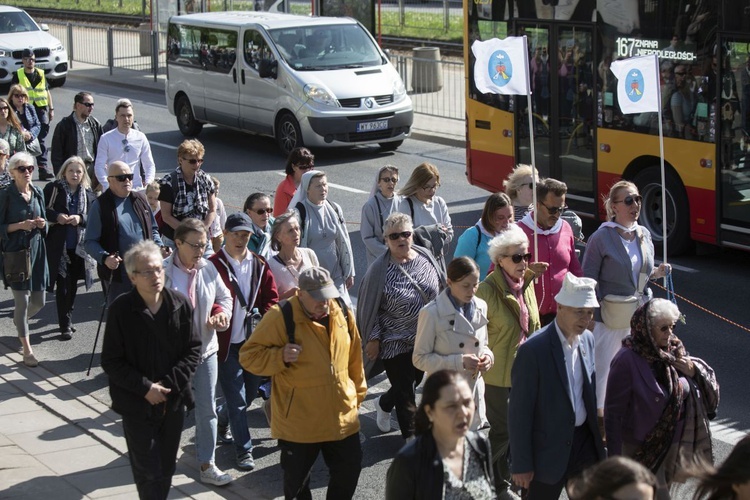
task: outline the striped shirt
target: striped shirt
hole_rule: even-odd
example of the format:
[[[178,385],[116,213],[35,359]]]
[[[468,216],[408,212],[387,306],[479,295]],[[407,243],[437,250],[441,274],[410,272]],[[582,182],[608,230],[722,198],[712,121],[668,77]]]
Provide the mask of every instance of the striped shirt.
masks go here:
[[[435,299],[439,291],[440,282],[438,274],[433,265],[422,255],[417,254],[415,258],[400,266],[419,286],[426,297],[426,301],[415,287],[411,280],[407,278],[396,263],[389,262],[386,274],[384,290],[377,319],[371,337],[380,339],[380,356],[384,359],[390,359],[398,355],[413,351],[419,312],[427,303]]]

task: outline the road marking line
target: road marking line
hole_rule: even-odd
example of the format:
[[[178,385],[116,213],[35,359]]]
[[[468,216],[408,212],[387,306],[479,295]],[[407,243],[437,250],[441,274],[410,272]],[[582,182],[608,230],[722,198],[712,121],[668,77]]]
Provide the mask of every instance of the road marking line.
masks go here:
[[[735,427],[739,424],[732,422],[726,419],[711,422],[710,426],[713,439],[719,440],[732,446],[736,445],[743,438],[748,435],[748,430],[740,430]]]
[[[176,146],[174,146],[158,142],[149,140],[149,143],[152,145],[156,145],[165,148],[173,150],[177,150],[179,148]]]
[[[364,191],[359,189],[328,182],[328,186],[350,192],[360,194],[368,194],[368,191]],[[284,172],[277,172],[278,175],[285,177],[287,174]]]

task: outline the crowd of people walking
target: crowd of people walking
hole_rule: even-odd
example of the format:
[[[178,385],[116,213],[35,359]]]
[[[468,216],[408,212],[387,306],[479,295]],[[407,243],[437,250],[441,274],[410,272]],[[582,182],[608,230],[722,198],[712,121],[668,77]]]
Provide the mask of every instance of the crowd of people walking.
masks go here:
[[[570,498],[623,498],[621,491],[641,493],[626,498],[670,498],[670,488],[690,474],[702,479],[696,498],[748,498],[749,479],[738,464],[747,454],[747,438],[721,467],[714,469],[709,422],[717,413],[720,386],[707,362],[689,355],[674,330],[681,313],[673,302],[652,297],[648,281],[669,275],[670,265],[655,265],[650,232],[638,224],[642,199],[635,185],[623,180],[613,185],[605,203],[608,219],[590,238],[581,264],[575,244],[581,240],[580,220],[566,209],[567,185],[555,179],[540,179],[534,167],[521,165],[506,179],[507,193],[489,194],[478,222],[459,235],[453,260],[448,258],[455,233],[447,203],[437,194],[442,177],[431,162],[417,165],[401,189],[399,167],[387,164],[378,170],[362,212],[361,232],[369,266],[360,284],[356,308],[349,292],[355,282],[355,259],[342,207],[329,198],[327,173],[316,169],[314,155],[304,147],[291,151],[277,193],[250,193],[240,211],[228,214],[218,196],[218,183],[203,170],[205,148],[197,139],[185,140],[177,149],[176,168],[157,181],[147,136],[135,128],[133,104],[125,99],[117,101],[114,127],[106,133],[92,114],[94,96],[83,91],[74,97],[73,112],[55,128],[51,158],[56,178],[41,189],[31,179],[47,154],[25,146],[43,136],[41,122],[23,85],[14,85],[8,100],[0,99],[0,226],[4,284],[13,291],[15,325],[26,367],[39,365],[29,340],[28,320],[45,305],[45,292],[54,290],[61,341],[75,338],[74,308],[79,279],[90,289],[98,273],[108,309],[102,354],[114,410],[121,414],[134,480],[141,498],[167,498],[187,408],[195,412],[195,454],[202,482],[223,487],[233,478],[216,466],[215,449],[218,443],[233,443],[237,470],[254,470],[253,435],[245,415],[262,388],[272,437],[278,440],[285,498],[311,498],[310,471],[320,453],[329,469],[328,499],[354,498],[362,465],[359,412],[367,394],[368,382],[384,372],[389,388],[373,400],[378,430],[391,432],[393,410],[404,444],[389,468],[384,491],[387,499],[557,498],[566,487]]]

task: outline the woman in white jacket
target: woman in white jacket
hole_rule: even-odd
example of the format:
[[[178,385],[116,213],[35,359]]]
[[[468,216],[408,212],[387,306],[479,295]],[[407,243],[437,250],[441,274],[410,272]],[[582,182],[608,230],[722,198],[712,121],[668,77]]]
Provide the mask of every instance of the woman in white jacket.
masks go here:
[[[167,288],[178,291],[187,296],[193,308],[193,326],[200,332],[202,341],[201,359],[192,381],[192,387],[195,401],[196,439],[196,452],[201,471],[200,478],[202,482],[220,486],[231,482],[231,476],[218,469],[214,461],[214,453],[217,437],[217,417],[214,404],[218,372],[217,352],[219,347],[216,331],[224,331],[229,328],[233,305],[233,301],[230,292],[224,284],[213,264],[202,257],[208,244],[207,232],[202,222],[196,219],[189,218],[181,221],[175,231],[176,252],[166,259],[164,265]]]
[[[464,375],[469,382],[473,391],[477,410],[472,423],[472,431],[487,425],[485,414],[483,373],[491,367],[494,361],[493,353],[487,345],[487,303],[475,295],[480,279],[478,266],[470,257],[459,257],[451,261],[447,268],[447,287],[431,302],[422,309],[419,316],[413,358],[414,366],[428,375],[442,369],[456,370]]]

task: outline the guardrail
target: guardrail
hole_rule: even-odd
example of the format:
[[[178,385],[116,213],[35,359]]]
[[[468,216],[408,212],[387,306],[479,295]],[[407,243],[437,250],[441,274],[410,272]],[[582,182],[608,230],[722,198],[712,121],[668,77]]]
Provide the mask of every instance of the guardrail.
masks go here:
[[[76,62],[108,67],[111,75],[118,69],[142,71],[153,75],[154,81],[166,70],[166,51],[166,33],[144,29],[138,30],[116,27],[54,22],[48,22],[50,33],[64,42],[68,51],[70,68],[74,68]],[[402,53],[391,55],[391,60],[401,76],[413,101],[414,112],[439,117],[462,120],[465,116],[464,107],[464,67],[462,62],[442,59],[438,48],[428,47],[414,48],[414,54],[410,56]]]

